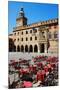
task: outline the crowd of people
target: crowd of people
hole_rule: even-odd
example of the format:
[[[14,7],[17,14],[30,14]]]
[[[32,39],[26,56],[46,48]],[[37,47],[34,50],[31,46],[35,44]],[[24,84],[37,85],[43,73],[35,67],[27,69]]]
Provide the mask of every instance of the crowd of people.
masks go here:
[[[9,75],[12,74],[10,75],[17,73],[18,75],[18,79],[16,82],[14,79],[11,85],[10,82],[11,77],[8,78],[9,84],[9,88],[25,88],[34,87],[38,87],[43,86],[41,87],[48,86],[57,86],[58,84],[58,57],[53,57],[55,56],[51,57],[53,56],[35,56],[37,57],[33,57],[32,60],[28,60],[22,59],[20,58],[18,61],[14,60],[10,60],[9,65]]]

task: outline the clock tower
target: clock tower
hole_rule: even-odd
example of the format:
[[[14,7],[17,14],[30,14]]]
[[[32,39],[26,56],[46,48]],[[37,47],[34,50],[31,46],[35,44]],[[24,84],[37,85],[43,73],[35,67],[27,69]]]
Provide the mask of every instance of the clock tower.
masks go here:
[[[27,18],[25,16],[23,8],[22,7],[19,13],[19,17],[16,19],[17,25],[18,26],[22,26],[27,25]]]

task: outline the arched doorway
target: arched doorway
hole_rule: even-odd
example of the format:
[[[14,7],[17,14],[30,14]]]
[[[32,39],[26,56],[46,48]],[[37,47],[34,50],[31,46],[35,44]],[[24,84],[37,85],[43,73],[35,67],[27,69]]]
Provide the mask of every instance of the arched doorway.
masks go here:
[[[13,39],[9,38],[9,52],[14,52],[14,49],[16,52],[16,47],[14,43]]]
[[[28,52],[28,45],[26,45],[25,48],[25,52]]]
[[[20,46],[18,44],[17,49],[17,51],[20,52]]]
[[[21,52],[24,52],[24,47],[25,46],[21,45]]]
[[[42,54],[43,52],[44,54],[44,44],[41,44],[40,49]]]
[[[34,52],[38,52],[38,48],[36,44],[34,47]]]
[[[16,46],[14,44],[14,52],[16,52]]]
[[[29,50],[29,52],[33,52],[33,47],[34,46],[30,45]]]

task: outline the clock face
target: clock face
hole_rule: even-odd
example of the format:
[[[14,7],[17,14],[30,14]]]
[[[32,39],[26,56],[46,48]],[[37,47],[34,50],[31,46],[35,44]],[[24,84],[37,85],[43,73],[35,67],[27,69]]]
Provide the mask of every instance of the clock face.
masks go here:
[[[17,22],[17,26],[22,26],[22,22]]]

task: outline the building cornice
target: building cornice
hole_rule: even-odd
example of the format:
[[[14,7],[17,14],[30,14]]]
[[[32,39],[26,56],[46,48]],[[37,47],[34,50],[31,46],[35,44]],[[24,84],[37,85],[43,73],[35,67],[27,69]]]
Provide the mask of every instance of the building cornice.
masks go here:
[[[58,18],[54,19],[53,19],[40,22],[31,24],[29,25],[20,26],[16,27],[13,28],[13,32],[24,30],[33,28],[34,27],[38,27],[46,25],[58,24]]]

